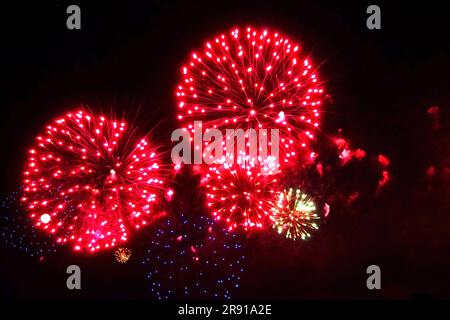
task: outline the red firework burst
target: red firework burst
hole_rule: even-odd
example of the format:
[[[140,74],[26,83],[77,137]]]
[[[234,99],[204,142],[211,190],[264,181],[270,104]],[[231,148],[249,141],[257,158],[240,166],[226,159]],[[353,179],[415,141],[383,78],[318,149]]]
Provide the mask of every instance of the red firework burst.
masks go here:
[[[27,207],[35,226],[55,235],[59,243],[71,242],[76,250],[87,250],[91,252],[111,247],[127,241],[130,230],[141,228],[150,222],[162,195],[164,181],[155,147],[145,139],[135,139],[135,129],[128,127],[125,122],[110,119],[90,113],[84,109],[74,113],[70,112],[48,125],[43,133],[37,137],[35,145],[29,151],[29,157],[26,167],[22,200]]]
[[[252,228],[261,228],[270,222],[270,216],[272,212],[272,208],[276,205],[279,182],[280,171],[278,166],[271,169],[267,166],[263,167],[259,163],[253,164],[237,164],[214,166],[210,166],[205,178],[206,181],[205,186],[208,206],[216,220],[225,220],[230,230],[238,227],[242,227],[246,230]]]
[[[303,53],[299,45],[292,42],[282,34],[264,29],[249,28],[244,30],[234,29],[229,33],[218,36],[213,41],[207,41],[203,49],[192,53],[190,60],[182,68],[182,79],[176,90],[176,94],[179,111],[178,118],[185,129],[194,130],[193,121],[202,121],[204,128],[224,129],[228,128],[257,129],[280,129],[280,151],[284,163],[297,154],[297,146],[301,146],[309,156],[309,141],[314,138],[314,131],[319,125],[319,118],[321,103],[324,91],[308,56]]]

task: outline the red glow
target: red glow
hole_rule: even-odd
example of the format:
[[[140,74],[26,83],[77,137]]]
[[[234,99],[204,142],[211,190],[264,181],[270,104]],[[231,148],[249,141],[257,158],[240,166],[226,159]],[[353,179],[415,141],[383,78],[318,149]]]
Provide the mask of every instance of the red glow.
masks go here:
[[[427,176],[430,178],[434,176],[435,176],[436,172],[436,170],[434,166],[430,166],[426,171]]]
[[[348,197],[347,202],[349,205],[353,203],[358,199],[360,195],[359,192],[355,191],[351,193]]]
[[[427,113],[431,115],[438,115],[439,113],[439,108],[438,106],[434,106],[432,107],[431,107],[427,109]]]
[[[366,153],[364,150],[359,148],[355,150],[352,150],[348,141],[342,138],[335,138],[334,141],[339,153],[339,157],[341,160],[341,164],[344,165],[348,162],[354,159],[359,160],[365,159]]]
[[[381,154],[378,157],[378,161],[382,167],[385,167],[389,166],[390,162],[389,158]]]
[[[323,176],[323,167],[322,163],[319,162],[316,166],[316,169],[320,176]]]
[[[348,148],[348,143],[345,139],[341,138],[337,138],[334,140],[336,145],[339,150],[341,150],[347,148]]]
[[[366,152],[365,151],[361,149],[357,149],[357,150],[353,152],[353,156],[358,160],[362,160],[366,156]]]
[[[435,129],[439,129],[440,127],[440,110],[439,106],[434,106],[427,109],[427,113],[429,114],[432,119],[433,123],[433,128]]]
[[[388,171],[383,171],[382,173],[382,177],[379,181],[378,183],[378,187],[381,188],[385,186],[389,181],[390,179],[390,175]]]
[[[326,203],[324,205],[324,217],[326,218],[328,217],[331,210],[330,205]]]

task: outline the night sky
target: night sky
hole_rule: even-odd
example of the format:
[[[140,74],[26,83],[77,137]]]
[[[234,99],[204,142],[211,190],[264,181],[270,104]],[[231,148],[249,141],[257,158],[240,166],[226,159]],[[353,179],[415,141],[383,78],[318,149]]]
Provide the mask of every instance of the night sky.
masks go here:
[[[179,68],[194,48],[200,47],[205,39],[236,26],[267,26],[299,40],[320,66],[319,73],[325,84],[329,98],[324,111],[322,131],[334,136],[340,128],[352,145],[365,149],[370,160],[337,172],[326,193],[347,194],[357,190],[362,195],[353,206],[337,205],[319,231],[309,241],[292,243],[273,235],[251,234],[244,248],[247,264],[240,288],[233,293],[233,298],[254,299],[407,299],[415,297],[450,298],[450,129],[450,56],[449,25],[450,5],[435,1],[419,5],[411,1],[377,2],[382,12],[382,30],[366,29],[366,9],[373,1],[343,4],[338,1],[148,1],[109,3],[77,2],[82,12],[82,29],[70,31],[66,27],[66,7],[74,2],[54,1],[43,4],[2,4],[1,35],[3,81],[0,123],[1,163],[1,197],[18,190],[28,147],[42,127],[55,116],[84,104],[96,111],[113,111],[130,119],[146,131],[158,124],[157,136],[162,143],[169,145],[170,134],[176,126],[174,89],[179,79]],[[110,250],[88,257],[63,249],[41,262],[3,244],[0,248],[0,297],[17,299],[151,299],[140,262],[150,230],[135,235],[127,245],[134,251],[129,263],[122,265],[115,262]],[[186,176],[181,189],[184,195],[183,210],[188,214],[198,209],[197,179]],[[381,192],[375,192],[378,174],[373,161],[379,153],[390,158],[390,182]],[[382,290],[369,291],[366,287],[366,267],[372,264],[380,265],[382,273]],[[76,264],[82,268],[82,291],[66,289],[66,266]],[[438,106],[438,129],[427,109]],[[435,167],[435,176],[427,177],[429,166]]]

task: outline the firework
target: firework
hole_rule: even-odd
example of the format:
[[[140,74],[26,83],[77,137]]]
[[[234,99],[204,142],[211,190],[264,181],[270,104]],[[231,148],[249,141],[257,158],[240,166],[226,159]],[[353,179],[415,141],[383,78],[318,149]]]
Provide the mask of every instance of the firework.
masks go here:
[[[242,227],[246,230],[252,228],[262,228],[269,220],[272,208],[276,203],[276,197],[279,183],[280,169],[270,173],[263,170],[267,167],[262,167],[259,163],[253,164],[245,162],[246,163],[217,166],[210,166],[206,179],[205,185],[207,200],[207,206],[216,220],[221,220],[226,222],[230,230],[238,227]]]
[[[23,201],[35,226],[55,236],[59,243],[71,243],[75,250],[85,250],[90,252],[113,247],[120,243],[126,242],[131,231],[144,227],[149,224],[158,206],[160,199],[164,197],[161,193],[164,186],[164,177],[161,172],[156,148],[145,138],[135,139],[135,129],[127,126],[125,122],[96,115],[84,110],[75,112],[70,112],[47,126],[42,134],[37,136],[35,145],[29,150],[29,155],[24,174]]]
[[[201,120],[205,129],[215,128],[223,130],[227,128],[258,129],[280,129],[280,151],[285,163],[294,157],[299,149],[303,149],[309,157],[308,147],[319,124],[320,111],[324,90],[309,57],[305,54],[300,46],[281,34],[267,29],[249,28],[242,30],[237,28],[206,42],[204,48],[193,52],[189,60],[181,69],[182,77],[176,91],[178,110],[178,118],[186,130],[194,131],[193,120]]]
[[[0,240],[3,245],[10,248],[16,249],[27,254],[32,257],[38,257],[42,258],[49,254],[56,252],[57,248],[57,245],[47,239],[37,232],[37,230],[31,226],[29,221],[26,215],[26,211],[23,207],[20,201],[20,195],[18,192],[14,192],[3,199],[0,203],[1,214],[0,217]]]
[[[232,292],[240,286],[240,277],[244,270],[245,257],[242,252],[242,246],[238,234],[228,234],[227,230],[213,223],[210,217],[200,214],[190,217],[181,214],[177,216],[170,216],[151,236],[148,246],[147,257],[141,262],[149,270],[147,277],[152,295],[157,299],[230,299]]]
[[[129,248],[121,247],[115,251],[114,256],[117,262],[122,263],[127,263],[131,256],[131,251]]]
[[[296,240],[300,238],[304,240],[311,236],[310,232],[318,229],[318,221],[320,218],[316,212],[316,206],[311,198],[297,189],[290,188],[279,193],[277,205],[273,209],[273,214],[272,218],[273,222],[273,226],[280,234],[284,234],[288,239]]]

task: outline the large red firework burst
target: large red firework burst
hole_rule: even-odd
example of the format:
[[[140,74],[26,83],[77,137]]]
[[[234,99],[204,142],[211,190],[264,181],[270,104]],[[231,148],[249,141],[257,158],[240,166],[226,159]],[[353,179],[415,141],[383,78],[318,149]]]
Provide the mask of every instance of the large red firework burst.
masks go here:
[[[203,128],[217,128],[222,130],[227,128],[280,129],[280,154],[283,163],[293,158],[298,150],[304,150],[304,154],[310,156],[309,143],[314,137],[314,131],[319,125],[320,111],[324,90],[309,57],[304,53],[301,47],[282,34],[265,29],[248,28],[244,30],[236,28],[215,38],[211,41],[207,41],[203,49],[193,52],[189,61],[181,68],[182,78],[176,90],[176,94],[179,112],[177,116],[185,129],[194,130],[193,120],[203,121]]]
[[[71,242],[75,250],[86,250],[91,252],[112,247],[127,241],[130,231],[141,228],[150,223],[159,203],[165,180],[161,170],[156,149],[146,138],[135,140],[135,130],[124,122],[96,115],[84,110],[70,112],[48,125],[43,133],[36,138],[36,143],[30,150],[25,172],[23,201],[35,226],[55,235],[58,243]]]
[[[261,228],[270,222],[270,217],[272,213],[272,209],[276,204],[281,172],[278,167],[274,167],[272,172],[268,171],[270,168],[259,163],[250,163],[246,162],[238,164],[210,166],[205,178],[205,185],[207,200],[207,206],[211,211],[215,219],[226,221],[229,228],[231,230],[237,227],[242,227],[246,230],[253,228]]]

